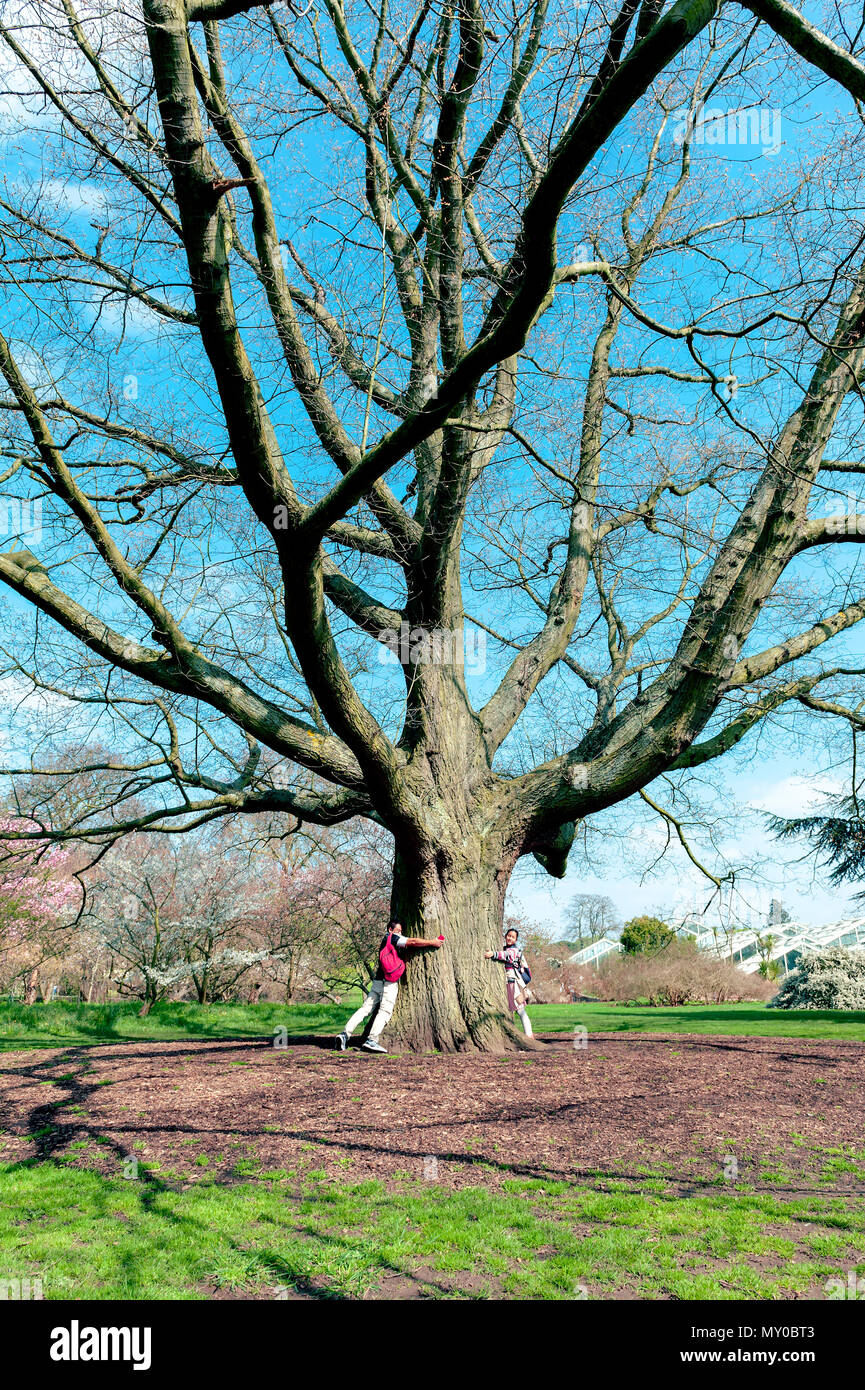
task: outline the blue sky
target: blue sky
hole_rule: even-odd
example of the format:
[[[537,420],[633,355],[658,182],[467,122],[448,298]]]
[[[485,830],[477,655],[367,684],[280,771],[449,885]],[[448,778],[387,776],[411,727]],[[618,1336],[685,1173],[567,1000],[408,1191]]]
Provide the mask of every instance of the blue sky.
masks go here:
[[[730,864],[761,859],[758,870],[740,882],[734,908],[741,922],[761,925],[773,898],[781,899],[793,920],[818,925],[865,914],[865,903],[854,902],[855,885],[831,887],[827,875],[800,846],[777,842],[761,825],[760,810],[780,815],[805,814],[819,804],[820,792],[841,789],[840,778],[822,774],[819,762],[804,768],[801,758],[778,752],[754,769],[738,771],[728,768],[723,771],[723,783],[733,801],[742,808],[749,829],[742,835],[731,835],[723,844]],[[553,880],[524,859],[519,863],[510,885],[508,907],[555,933],[565,926],[567,905],[576,893],[597,893],[610,897],[624,921],[634,915],[704,910],[712,898],[714,886],[695,870],[676,843],[654,873],[643,881],[636,866],[624,874],[615,862],[615,852],[602,872],[593,872],[575,857],[564,880]],[[662,847],[664,837],[657,822],[644,824],[634,832],[634,857],[649,859]],[[704,862],[717,869],[718,860]]]

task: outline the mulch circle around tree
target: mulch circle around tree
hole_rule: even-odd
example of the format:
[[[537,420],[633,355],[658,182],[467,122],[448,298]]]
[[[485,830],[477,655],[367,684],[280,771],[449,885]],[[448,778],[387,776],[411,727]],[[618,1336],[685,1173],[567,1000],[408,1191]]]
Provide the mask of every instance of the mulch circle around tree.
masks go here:
[[[172,1187],[200,1181],[247,1182],[275,1170],[324,1172],[346,1182],[406,1175],[452,1187],[482,1184],[489,1188],[523,1175],[603,1186],[612,1181],[639,1188],[655,1175],[685,1193],[730,1180],[776,1192],[863,1195],[862,1164],[843,1160],[865,1143],[865,1043],[725,1036],[592,1034],[585,1049],[574,1048],[572,1037],[550,1037],[543,1053],[371,1056],[352,1048],[345,1055],[308,1045],[277,1049],[271,1040],[135,1043],[7,1053],[0,1075],[0,1161],[53,1158],[116,1174],[131,1157]]]

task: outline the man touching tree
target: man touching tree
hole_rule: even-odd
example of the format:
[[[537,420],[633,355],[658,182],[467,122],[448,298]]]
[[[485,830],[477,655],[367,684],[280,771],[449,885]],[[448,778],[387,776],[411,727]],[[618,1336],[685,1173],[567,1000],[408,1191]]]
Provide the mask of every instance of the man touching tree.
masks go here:
[[[433,940],[422,938],[410,938],[402,934],[400,924],[394,921],[390,923],[380,948],[378,968],[365,999],[337,1037],[337,1047],[344,1052],[353,1033],[362,1021],[373,1014],[373,1021],[367,1038],[362,1045],[364,1050],[377,1053],[387,1052],[379,1040],[392,1015],[399,990],[399,982],[406,970],[405,951],[409,949],[439,949],[444,943],[444,937]]]

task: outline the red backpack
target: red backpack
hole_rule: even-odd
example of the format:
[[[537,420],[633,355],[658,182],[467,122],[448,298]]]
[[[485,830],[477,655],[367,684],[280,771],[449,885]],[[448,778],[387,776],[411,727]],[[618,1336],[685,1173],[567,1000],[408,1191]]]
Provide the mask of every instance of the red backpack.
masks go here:
[[[379,959],[385,982],[396,982],[401,978],[406,968],[405,962],[400,956],[393,941],[394,933],[388,933],[379,952]]]

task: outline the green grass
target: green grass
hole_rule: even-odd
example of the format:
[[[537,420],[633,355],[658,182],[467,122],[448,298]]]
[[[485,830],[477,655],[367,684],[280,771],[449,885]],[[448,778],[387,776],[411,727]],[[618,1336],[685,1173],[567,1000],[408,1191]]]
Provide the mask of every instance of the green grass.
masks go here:
[[[63,1001],[29,1006],[0,1001],[0,1049],[143,1040],[174,1040],[272,1036],[277,1027],[285,1027],[289,1036],[330,1035],[338,1031],[360,998],[355,993],[339,1005],[325,1003],[297,1005],[261,1004],[249,1006],[230,1004],[200,1006],[192,1003],[159,1003],[146,1019],[139,1018],[136,1002],[89,1005]],[[591,1033],[605,1031],[683,1033],[865,1040],[865,1012],[771,1010],[754,1003],[658,1008],[593,1003],[589,1004],[532,1006],[530,1012],[536,1031],[567,1033],[582,1025]]]
[[[356,1006],[361,996],[355,991],[339,1006],[327,1003],[294,1005],[260,1004],[250,1006],[234,1004],[157,1003],[146,1018],[138,1018],[139,1004],[133,1001],[98,1005],[61,1001],[30,1006],[0,1001],[0,1049],[40,1046],[146,1040],[174,1040],[272,1036],[277,1027],[286,1027],[289,1037],[334,1033]]]
[[[590,1032],[649,1032],[865,1040],[865,1011],[804,1011],[768,1009],[763,1003],[744,1003],[674,1007],[658,1007],[590,1003],[574,1005],[545,1005],[531,1007],[530,1015],[538,1032],[567,1032],[582,1024]]]
[[[645,1299],[667,1295],[682,1299],[788,1298],[853,1269],[864,1274],[865,1206],[816,1197],[786,1203],[772,1196],[718,1193],[683,1199],[660,1190],[642,1193],[602,1192],[564,1183],[513,1179],[500,1191],[476,1186],[455,1191],[404,1177],[387,1187],[376,1181],[346,1185],[318,1174],[272,1173],[258,1181],[222,1188],[205,1179],[185,1191],[171,1191],[157,1180],[127,1181],[53,1162],[0,1166],[0,1260],[5,1277],[41,1277],[45,1299],[190,1299],[206,1297],[214,1284],[275,1297],[297,1287],[327,1298],[356,1298],[380,1286],[386,1294],[388,1275],[415,1276],[431,1297],[562,1299],[605,1296],[626,1289]],[[447,1276],[470,1276],[464,1288],[449,1289]]]

